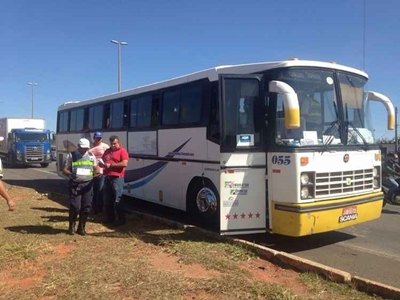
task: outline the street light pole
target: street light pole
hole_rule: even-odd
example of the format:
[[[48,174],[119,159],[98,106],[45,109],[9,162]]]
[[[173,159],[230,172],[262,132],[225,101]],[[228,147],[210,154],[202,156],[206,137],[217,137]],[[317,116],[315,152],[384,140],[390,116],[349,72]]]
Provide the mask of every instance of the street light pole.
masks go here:
[[[34,86],[36,86],[39,84],[35,82],[28,82],[27,84],[31,86],[31,118],[35,117],[34,116]]]
[[[111,40],[111,42],[118,45],[118,92],[121,92],[121,80],[122,82],[121,75],[121,46],[128,45],[128,43],[123,41]]]

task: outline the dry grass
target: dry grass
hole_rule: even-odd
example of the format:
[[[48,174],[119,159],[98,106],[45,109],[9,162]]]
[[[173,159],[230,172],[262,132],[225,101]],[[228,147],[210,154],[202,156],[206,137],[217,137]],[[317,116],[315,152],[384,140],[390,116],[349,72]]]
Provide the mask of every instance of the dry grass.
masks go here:
[[[286,270],[258,258],[251,252],[244,248],[215,240],[190,230],[185,231],[169,227],[165,224],[136,215],[130,215],[128,224],[118,230],[106,227],[92,219],[88,225],[89,236],[67,236],[67,209],[63,204],[67,201],[63,197],[52,195],[46,196],[40,195],[31,190],[14,187],[11,192],[17,200],[18,210],[10,213],[2,205],[0,212],[0,299],[7,299],[198,299],[376,299],[358,292],[345,285],[333,284],[311,274],[299,274],[291,270]]]

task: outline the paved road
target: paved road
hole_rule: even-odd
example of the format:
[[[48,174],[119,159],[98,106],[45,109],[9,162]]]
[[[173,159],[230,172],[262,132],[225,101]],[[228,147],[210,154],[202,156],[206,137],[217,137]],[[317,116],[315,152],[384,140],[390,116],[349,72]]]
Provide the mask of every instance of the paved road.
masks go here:
[[[400,288],[400,207],[397,206],[387,205],[384,209],[380,219],[362,224],[339,231],[298,238],[293,238],[275,235],[257,235],[243,238],[267,246],[271,248],[289,253],[339,269],[348,272],[352,274],[399,288]]]
[[[290,253],[336,268],[343,270],[362,277],[400,288],[400,207],[387,205],[384,209],[380,219],[343,230],[300,238],[292,238],[268,234],[241,237],[262,244],[274,249]],[[55,162],[47,168],[33,167],[28,168],[4,169],[5,177],[4,181],[9,184],[33,188],[40,192],[48,192],[63,193],[67,190],[66,181],[57,176]],[[173,218],[181,218],[182,214],[171,214],[170,210],[166,213]],[[165,213],[158,210],[158,214]]]
[[[29,168],[4,168],[4,182],[13,185],[26,187],[33,188],[39,192],[67,193],[67,181],[58,176],[56,170],[56,165],[54,161],[46,168],[41,168],[40,165],[28,167]]]

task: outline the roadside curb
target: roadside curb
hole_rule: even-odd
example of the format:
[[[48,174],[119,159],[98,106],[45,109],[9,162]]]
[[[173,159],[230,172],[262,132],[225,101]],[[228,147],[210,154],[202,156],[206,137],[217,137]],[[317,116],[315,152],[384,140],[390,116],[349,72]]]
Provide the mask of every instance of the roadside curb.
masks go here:
[[[379,296],[388,299],[400,299],[400,289],[354,275],[344,271],[334,268],[294,255],[285,252],[279,251],[244,240],[220,235],[214,232],[192,225],[186,225],[179,222],[141,212],[132,211],[132,213],[164,223],[179,229],[190,231],[192,230],[221,241],[226,241],[246,248],[256,253],[259,257],[281,266],[287,267],[300,272],[313,272],[329,280],[334,282],[347,284],[352,286],[359,291]]]
[[[374,294],[378,295],[385,298],[386,299],[400,299],[400,289],[387,285],[367,279],[357,276],[353,276],[351,281],[354,286],[355,286],[357,290],[363,291],[367,293]]]

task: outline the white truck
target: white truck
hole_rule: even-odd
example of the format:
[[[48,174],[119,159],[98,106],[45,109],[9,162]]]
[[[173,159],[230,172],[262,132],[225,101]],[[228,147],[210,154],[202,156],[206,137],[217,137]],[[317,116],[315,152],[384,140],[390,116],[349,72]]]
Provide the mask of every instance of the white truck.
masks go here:
[[[25,166],[35,164],[39,164],[43,167],[47,167],[51,161],[51,143],[52,135],[51,131],[45,129],[45,119],[19,118],[0,118],[0,137],[4,137],[4,141],[0,141],[0,156],[5,164],[12,166],[21,165]]]

